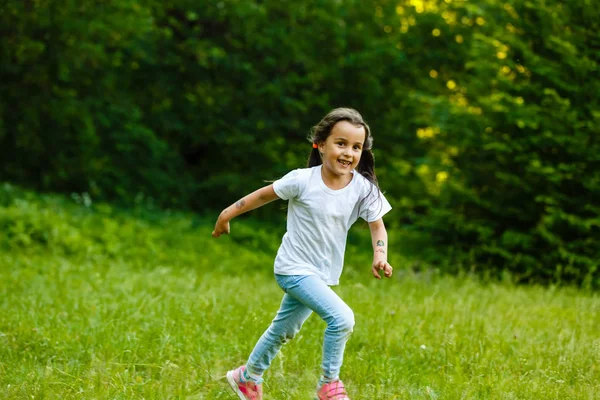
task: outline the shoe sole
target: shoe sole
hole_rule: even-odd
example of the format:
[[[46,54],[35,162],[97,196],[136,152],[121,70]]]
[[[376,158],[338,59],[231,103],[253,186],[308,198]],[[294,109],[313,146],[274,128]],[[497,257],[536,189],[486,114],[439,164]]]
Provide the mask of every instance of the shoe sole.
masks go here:
[[[230,386],[234,393],[235,394],[242,400],[247,400],[247,398],[239,389],[237,384],[234,379],[233,375],[233,371],[228,371],[226,375],[227,380]]]

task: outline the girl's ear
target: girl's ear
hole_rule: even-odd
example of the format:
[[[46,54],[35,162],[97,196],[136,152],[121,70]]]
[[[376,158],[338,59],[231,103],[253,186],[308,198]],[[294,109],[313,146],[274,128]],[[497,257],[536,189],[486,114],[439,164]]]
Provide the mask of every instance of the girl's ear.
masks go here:
[[[319,153],[323,153],[324,148],[325,146],[325,142],[320,142],[319,141],[318,146]]]

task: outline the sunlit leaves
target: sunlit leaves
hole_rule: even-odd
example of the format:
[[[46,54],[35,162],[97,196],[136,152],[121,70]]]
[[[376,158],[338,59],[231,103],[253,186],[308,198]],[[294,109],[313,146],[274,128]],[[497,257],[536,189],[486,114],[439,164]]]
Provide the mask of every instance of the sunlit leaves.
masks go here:
[[[525,276],[542,275],[562,262],[561,271],[592,268],[597,245],[596,210],[584,206],[599,202],[597,133],[600,122],[598,99],[598,13],[589,3],[530,0],[443,1],[439,0],[370,1],[308,2],[196,2],[188,0],[138,2],[133,0],[91,2],[68,0],[61,3],[40,1],[9,1],[0,17],[4,35],[0,45],[0,157],[4,165],[0,178],[26,182],[51,190],[88,191],[94,196],[127,200],[142,194],[153,197],[162,205],[191,206],[198,210],[220,207],[269,180],[306,164],[308,131],[331,107],[344,106],[356,107],[371,125],[382,187],[397,204],[389,219],[390,226],[416,222],[442,245],[452,245],[457,263],[511,268]],[[562,247],[555,250],[553,238],[558,238]],[[577,216],[581,223],[560,213]]]

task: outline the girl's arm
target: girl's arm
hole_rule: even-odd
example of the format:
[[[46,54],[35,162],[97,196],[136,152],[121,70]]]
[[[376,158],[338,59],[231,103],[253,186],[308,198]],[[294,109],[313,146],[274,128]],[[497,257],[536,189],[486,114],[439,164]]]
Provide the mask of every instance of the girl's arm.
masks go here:
[[[222,234],[229,234],[230,230],[230,226],[229,221],[239,215],[262,206],[279,198],[274,191],[272,183],[249,194],[223,210],[220,214],[215,225],[212,236],[217,238]]]
[[[382,219],[379,220],[369,223],[374,253],[372,268],[372,273],[376,279],[381,279],[379,271],[383,270],[386,278],[392,277],[393,268],[387,261],[388,238],[386,229]]]

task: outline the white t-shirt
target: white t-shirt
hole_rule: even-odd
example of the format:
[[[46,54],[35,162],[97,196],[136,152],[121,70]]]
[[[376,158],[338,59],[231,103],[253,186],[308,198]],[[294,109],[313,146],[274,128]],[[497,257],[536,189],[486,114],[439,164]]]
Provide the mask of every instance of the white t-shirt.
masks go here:
[[[327,187],[321,178],[321,166],[294,170],[272,184],[275,192],[280,199],[289,200],[287,216],[287,231],[283,238],[275,260],[275,273],[283,275],[318,275],[327,285],[337,285],[343,268],[347,234],[352,224],[360,217],[369,222],[374,222],[391,210],[391,206],[380,191],[358,172],[353,171],[353,179],[347,186],[339,190],[333,190]]]

